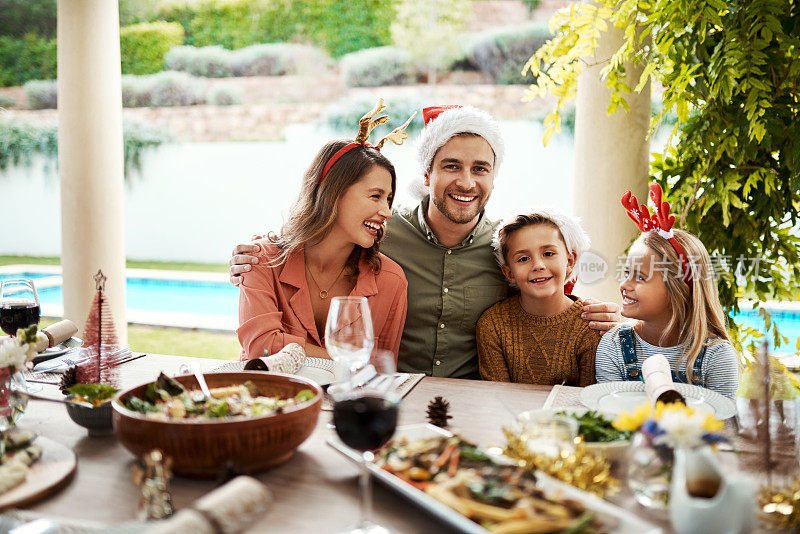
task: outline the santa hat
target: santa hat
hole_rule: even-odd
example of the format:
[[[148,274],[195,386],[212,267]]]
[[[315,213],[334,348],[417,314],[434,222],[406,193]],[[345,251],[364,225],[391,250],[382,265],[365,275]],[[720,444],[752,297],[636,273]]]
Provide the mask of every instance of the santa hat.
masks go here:
[[[529,212],[525,212],[522,216],[533,218],[537,217],[553,223],[559,230],[568,251],[576,253],[576,261],[572,271],[565,281],[565,293],[570,295],[578,278],[578,271],[577,266],[581,255],[590,248],[590,238],[580,224],[580,218],[552,207],[538,207]],[[501,266],[506,264],[500,241],[500,232],[507,226],[512,223],[521,215],[508,218],[502,222],[496,230],[492,244],[496,258]]]
[[[476,134],[484,138],[490,145],[495,155],[494,169],[495,175],[502,162],[504,151],[504,144],[499,125],[492,116],[481,110],[471,106],[450,105],[429,107],[423,109],[423,116],[425,126],[418,140],[417,151],[421,174],[426,175],[437,151],[453,137],[462,133],[469,133]]]

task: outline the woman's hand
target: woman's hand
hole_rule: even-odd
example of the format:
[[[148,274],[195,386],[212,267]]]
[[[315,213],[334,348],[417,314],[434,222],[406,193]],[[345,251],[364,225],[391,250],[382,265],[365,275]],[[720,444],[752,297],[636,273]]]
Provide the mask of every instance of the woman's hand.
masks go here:
[[[240,244],[233,249],[231,260],[229,262],[230,283],[236,286],[240,285],[242,279],[240,275],[251,270],[251,264],[257,264],[259,261],[255,254],[261,250],[260,245]]]
[[[600,331],[606,331],[624,321],[620,313],[620,308],[618,304],[610,302],[601,302],[595,299],[588,298],[583,300],[584,305],[581,317],[585,320],[589,322],[589,327]]]

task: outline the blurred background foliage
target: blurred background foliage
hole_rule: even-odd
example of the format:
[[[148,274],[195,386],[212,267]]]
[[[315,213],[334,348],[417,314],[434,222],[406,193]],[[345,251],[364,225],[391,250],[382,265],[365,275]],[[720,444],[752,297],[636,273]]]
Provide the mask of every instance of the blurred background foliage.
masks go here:
[[[122,74],[131,75],[150,75],[166,70],[176,70],[200,77],[255,76],[307,73],[314,69],[340,66],[349,87],[435,82],[444,73],[461,70],[482,72],[492,84],[530,83],[520,74],[526,58],[550,36],[542,24],[527,24],[462,35],[471,8],[468,0],[120,0],[120,37]],[[0,0],[0,86],[20,86],[31,80],[52,80],[56,78],[56,0]]]

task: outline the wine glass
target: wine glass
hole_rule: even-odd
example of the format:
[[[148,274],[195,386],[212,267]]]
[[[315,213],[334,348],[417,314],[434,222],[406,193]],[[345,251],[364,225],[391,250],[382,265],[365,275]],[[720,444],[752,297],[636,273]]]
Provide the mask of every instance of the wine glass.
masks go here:
[[[398,417],[400,397],[395,386],[395,358],[392,352],[377,350],[369,362],[375,369],[377,375],[362,386],[329,390],[333,397],[333,419],[336,433],[345,445],[360,452],[360,489],[361,501],[359,522],[348,534],[389,534],[389,530],[370,521],[372,501],[371,503],[370,475],[367,465],[375,460],[372,451],[386,444],[395,432]]]
[[[353,374],[368,363],[374,344],[374,337],[370,311],[366,297],[333,297],[331,301],[326,323],[325,336],[325,346],[332,359],[341,364],[344,369],[343,377],[346,382],[350,381]]]
[[[26,328],[39,322],[41,313],[38,295],[31,279],[9,279],[0,283],[0,329],[11,336],[15,336],[19,328]]]

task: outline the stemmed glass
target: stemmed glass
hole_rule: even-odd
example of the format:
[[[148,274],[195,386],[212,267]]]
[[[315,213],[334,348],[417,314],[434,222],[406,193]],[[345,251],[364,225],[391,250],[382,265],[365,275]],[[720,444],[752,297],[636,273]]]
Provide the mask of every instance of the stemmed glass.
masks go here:
[[[370,486],[370,475],[367,465],[375,460],[372,451],[386,444],[395,432],[398,417],[400,397],[395,386],[395,360],[392,352],[377,350],[370,361],[377,374],[365,384],[357,387],[329,389],[334,401],[333,410],[333,417],[336,433],[345,445],[360,452],[360,489],[361,501],[359,522],[348,534],[389,534],[389,530],[371,522],[372,496]]]
[[[19,328],[26,328],[39,322],[40,318],[40,306],[38,296],[32,280],[28,279],[9,279],[0,283],[0,329],[11,336],[15,336]]]
[[[344,368],[344,381],[349,382],[356,371],[366,365],[369,361],[374,344],[373,328],[369,306],[366,297],[333,297],[331,301],[326,323],[325,336],[325,345],[330,356]]]

